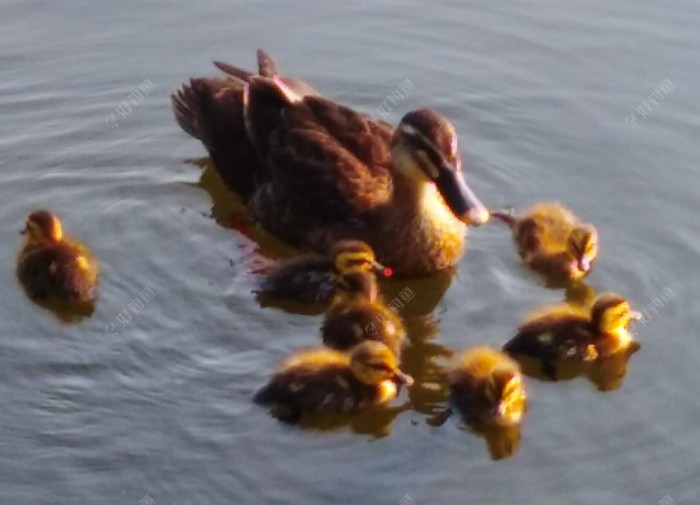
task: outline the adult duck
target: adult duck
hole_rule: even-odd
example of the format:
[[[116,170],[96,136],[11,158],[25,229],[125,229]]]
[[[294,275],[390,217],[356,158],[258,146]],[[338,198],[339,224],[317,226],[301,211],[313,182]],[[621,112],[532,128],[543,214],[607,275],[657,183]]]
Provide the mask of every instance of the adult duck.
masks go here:
[[[203,142],[209,152],[216,170],[225,182],[245,200],[253,215],[265,229],[297,247],[325,253],[340,239],[364,240],[375,250],[378,260],[403,276],[427,275],[456,264],[464,250],[467,225],[481,225],[489,219],[489,213],[466,183],[463,173],[457,134],[451,123],[435,111],[423,108],[407,113],[396,128],[367,114],[358,112],[321,96],[301,80],[282,77],[268,55],[262,61],[259,52],[260,76],[230,65],[217,63],[229,76],[222,78],[195,78],[171,96],[174,114],[180,127]]]

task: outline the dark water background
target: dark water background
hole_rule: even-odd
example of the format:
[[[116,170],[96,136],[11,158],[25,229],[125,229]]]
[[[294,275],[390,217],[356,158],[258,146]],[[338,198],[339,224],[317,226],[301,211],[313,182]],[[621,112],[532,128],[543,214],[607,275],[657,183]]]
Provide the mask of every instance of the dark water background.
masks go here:
[[[0,217],[3,224],[0,322],[0,495],[6,504],[136,504],[147,495],[158,504],[339,503],[358,504],[523,503],[672,505],[698,503],[700,468],[699,400],[697,395],[700,238],[697,212],[700,123],[700,3],[690,0],[634,2],[532,0],[408,2],[163,1],[121,2],[5,0],[0,7]],[[412,108],[430,104],[450,117],[460,132],[469,180],[487,204],[520,206],[557,197],[600,228],[602,256],[589,282],[598,290],[618,290],[642,310],[667,287],[676,295],[636,334],[644,347],[633,357],[622,388],[603,394],[585,379],[556,384],[529,382],[531,402],[517,455],[493,462],[482,441],[450,421],[439,429],[426,425],[426,418],[443,404],[437,377],[448,351],[480,343],[501,345],[522,315],[544,303],[562,301],[564,292],[545,289],[519,267],[507,232],[497,225],[473,231],[468,252],[446,293],[429,316],[429,298],[440,282],[410,284],[418,297],[406,306],[413,344],[404,359],[421,384],[412,394],[416,409],[398,415],[380,437],[377,422],[320,433],[281,426],[249,401],[279,359],[295,348],[317,342],[318,318],[261,308],[250,293],[254,280],[249,272],[262,258],[254,243],[228,228],[231,201],[212,176],[185,160],[204,156],[202,147],[179,130],[169,110],[168,94],[188,76],[213,74],[212,58],[252,67],[256,47],[267,48],[288,72],[304,77],[328,95],[370,113],[408,78],[415,90],[391,111],[392,122]],[[14,277],[14,257],[25,214],[37,207],[49,207],[64,217],[66,229],[89,243],[102,262],[101,300],[93,316],[77,325],[64,324],[26,300]],[[156,86],[115,128],[104,121],[146,79]],[[123,328],[116,318],[146,288],[155,295]],[[667,79],[675,88],[643,115],[634,111]]]

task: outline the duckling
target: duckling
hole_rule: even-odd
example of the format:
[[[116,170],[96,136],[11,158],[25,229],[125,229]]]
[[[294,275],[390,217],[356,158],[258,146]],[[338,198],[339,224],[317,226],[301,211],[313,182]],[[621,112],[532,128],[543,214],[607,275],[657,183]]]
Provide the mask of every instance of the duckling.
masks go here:
[[[338,279],[336,296],[325,316],[321,328],[324,345],[340,350],[347,350],[367,339],[383,342],[398,357],[405,342],[406,332],[401,318],[379,299],[379,290],[375,276],[371,273],[363,271],[344,272]]]
[[[520,257],[528,267],[549,279],[578,281],[589,274],[598,252],[598,235],[595,227],[587,223],[581,223],[571,211],[557,202],[545,202],[537,204],[519,216],[513,216],[505,212],[493,212],[493,216],[507,223],[511,228]]]
[[[450,401],[452,408],[456,409],[466,423],[481,429],[488,427],[506,427],[518,425],[522,421],[527,405],[527,395],[522,380],[519,364],[504,353],[488,347],[478,347],[466,351],[459,355],[449,369],[447,375],[450,391]]]
[[[395,355],[381,342],[365,341],[346,353],[326,348],[309,349],[295,353],[283,362],[266,386],[259,390],[254,397],[255,403],[271,406],[275,415],[282,420],[297,422],[304,413],[321,412],[347,413],[386,403],[395,398],[401,385],[411,386],[413,379],[399,369]]]
[[[97,262],[87,248],[83,244],[63,235],[61,222],[57,216],[45,210],[31,212],[26,221],[26,226],[22,233],[25,237],[17,262],[17,276],[30,298],[36,301],[54,300],[74,304],[93,302],[96,296],[96,289],[99,273]]]
[[[579,310],[553,307],[540,310],[520,325],[517,335],[504,345],[503,349],[512,356],[527,356],[540,360],[542,373],[552,380],[557,380],[557,365],[565,363],[588,363],[607,358],[637,346],[628,328],[631,321],[642,318],[639,313],[632,310],[628,301],[617,293],[605,293],[598,296],[589,313],[585,314]]]
[[[270,273],[262,282],[260,286],[260,294],[280,299],[285,299],[308,303],[329,303],[334,295],[337,277],[340,273],[356,271],[373,271],[389,277],[392,273],[391,269],[383,266],[376,260],[374,252],[370,246],[363,242],[355,240],[343,240],[336,243],[328,256],[313,254],[304,255],[286,262],[282,264]]]

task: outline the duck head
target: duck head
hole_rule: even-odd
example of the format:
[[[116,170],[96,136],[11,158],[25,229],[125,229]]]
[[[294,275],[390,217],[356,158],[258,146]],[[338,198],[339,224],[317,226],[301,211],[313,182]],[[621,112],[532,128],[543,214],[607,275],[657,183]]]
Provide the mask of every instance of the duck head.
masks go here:
[[[574,277],[580,278],[588,274],[597,255],[598,251],[598,234],[596,228],[591,225],[586,224],[575,227],[571,232],[567,240],[567,252],[572,258],[571,269],[574,273],[578,273]]]
[[[600,333],[604,335],[613,336],[617,337],[628,334],[628,327],[632,321],[641,319],[641,314],[633,310],[627,300],[618,294],[614,293],[604,293],[597,297],[591,311],[591,321],[595,329]]]
[[[515,364],[496,365],[488,377],[485,386],[485,396],[491,406],[491,410],[487,413],[494,424],[500,426],[512,426],[521,422],[526,408],[526,394],[521,375]]]
[[[423,182],[432,182],[436,186],[452,213],[466,224],[476,226],[486,223],[490,216],[489,212],[466,183],[462,170],[462,163],[457,134],[453,126],[446,118],[429,109],[419,109],[410,112],[404,116],[395,131],[392,141],[392,160],[396,169],[406,177]]]
[[[413,378],[399,369],[396,357],[386,345],[380,342],[368,340],[354,347],[350,352],[350,367],[353,374],[360,382],[372,386],[385,387],[394,391],[401,385],[413,385]]]
[[[26,220],[26,225],[21,234],[26,235],[28,243],[42,243],[51,242],[56,243],[60,242],[63,238],[62,226],[59,218],[50,212],[43,210],[39,210],[31,213]]]
[[[377,261],[373,250],[369,245],[364,242],[355,240],[342,240],[335,244],[331,252],[336,270],[341,273],[356,271],[371,272],[388,277],[392,275],[392,270]]]

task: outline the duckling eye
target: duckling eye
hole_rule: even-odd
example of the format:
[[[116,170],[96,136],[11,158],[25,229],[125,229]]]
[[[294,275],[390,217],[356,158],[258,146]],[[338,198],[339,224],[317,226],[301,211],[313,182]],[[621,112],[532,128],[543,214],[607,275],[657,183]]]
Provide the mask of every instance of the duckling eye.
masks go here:
[[[393,368],[388,365],[385,363],[369,363],[368,366],[373,369],[376,370],[388,373],[393,373]]]

